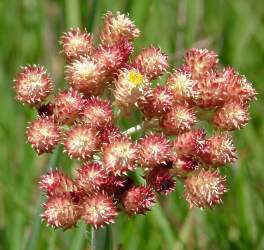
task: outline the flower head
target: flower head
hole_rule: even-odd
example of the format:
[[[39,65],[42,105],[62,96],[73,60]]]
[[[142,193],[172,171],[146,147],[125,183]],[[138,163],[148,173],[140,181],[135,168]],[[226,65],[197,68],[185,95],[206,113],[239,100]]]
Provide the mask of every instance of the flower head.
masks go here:
[[[150,46],[150,47],[142,49],[138,56],[133,60],[132,65],[133,67],[137,69],[150,80],[152,80],[162,75],[167,69],[169,65],[168,64],[168,56],[163,53],[162,53],[161,49],[157,48],[153,46]]]
[[[60,140],[61,136],[61,130],[59,126],[55,123],[54,118],[53,116],[41,116],[31,122],[28,127],[26,131],[26,136],[28,143],[30,143],[35,151],[39,154],[46,153],[50,153],[56,147]]]
[[[149,82],[138,70],[134,69],[124,69],[119,72],[118,78],[115,82],[115,88],[116,86],[114,93],[115,99],[115,103],[116,105],[121,107],[126,108],[133,106],[137,106],[139,98],[142,97],[143,94],[146,89],[147,86],[151,84]]]
[[[47,201],[43,206],[44,207],[44,211],[42,215],[43,220],[45,220],[49,226],[56,228],[62,228],[65,230],[72,227],[76,225],[77,222],[80,217],[80,207],[73,202],[70,194],[64,194],[57,195],[49,197]]]
[[[53,170],[46,174],[41,176],[41,179],[39,183],[40,189],[41,189],[46,192],[48,196],[51,196],[65,193],[66,192],[71,192],[76,191],[76,187],[75,183],[70,177],[66,176],[63,172],[56,169],[57,170]]]
[[[220,72],[219,81],[226,85],[226,89],[227,95],[226,100],[229,101],[233,102],[235,101],[239,102],[243,104],[248,104],[248,103],[256,98],[256,91],[253,87],[251,83],[243,76],[239,75],[233,68],[229,67]]]
[[[107,144],[112,143],[110,142],[116,139],[120,139],[122,136],[122,135],[119,129],[119,128],[116,127],[112,125],[104,127],[101,131],[100,137],[103,144]]]
[[[217,55],[214,51],[210,51],[206,49],[202,49],[192,48],[187,51],[185,55],[184,66],[186,69],[187,67],[190,71],[193,78],[196,79],[203,75],[205,72],[213,68],[217,65],[218,62]]]
[[[101,33],[101,41],[103,45],[110,45],[110,46],[122,40],[126,40],[131,41],[138,37],[140,34],[140,32],[138,28],[136,28],[135,24],[129,19],[128,15],[122,14],[120,12],[116,12],[114,15],[112,12],[107,12],[104,18],[104,24],[103,29]]]
[[[65,56],[68,61],[72,61],[76,59],[80,58],[80,56],[91,56],[94,52],[93,40],[91,35],[85,31],[82,31],[78,28],[73,28],[69,30],[70,31],[64,33],[61,39],[61,43],[63,47],[63,51]]]
[[[167,86],[171,91],[174,97],[174,101],[178,103],[183,103],[187,102],[189,103],[193,103],[197,95],[197,93],[194,87],[196,83],[196,81],[191,78],[191,74],[187,71],[181,69],[177,69],[172,72],[167,80],[166,84]]]
[[[131,188],[123,195],[122,203],[125,211],[125,212],[131,215],[134,214],[144,214],[148,211],[149,211],[156,201],[156,198],[154,193],[150,187],[146,186],[135,186]]]
[[[225,103],[227,96],[226,83],[221,80],[218,73],[214,71],[206,71],[196,83],[194,87],[194,88],[197,93],[197,95],[195,99],[195,104],[201,108],[208,109],[214,109],[220,107]]]
[[[149,88],[146,92],[145,90],[144,94],[142,98],[141,97],[138,104],[139,106],[142,110],[144,114],[147,118],[158,117],[163,115],[167,113],[171,110],[173,105],[174,99],[173,93],[165,86],[158,86],[155,88]]]
[[[117,210],[115,205],[113,202],[112,198],[106,194],[102,193],[95,193],[86,197],[84,200],[82,204],[82,213],[81,217],[86,223],[91,225],[96,229],[108,224],[113,223],[115,219],[117,216]]]
[[[223,105],[221,108],[217,109],[212,119],[213,124],[218,128],[222,130],[227,130],[229,131],[239,129],[245,127],[250,119],[248,109],[246,106],[244,106],[237,102],[231,102]]]
[[[191,207],[195,206],[201,208],[210,207],[210,208],[222,202],[222,195],[227,191],[225,181],[225,177],[220,175],[219,171],[206,171],[202,169],[199,174],[195,175],[189,175],[185,181],[185,193],[184,191],[185,198]]]
[[[105,70],[102,66],[102,65],[97,63],[96,60],[90,57],[85,57],[81,56],[79,59],[75,60],[68,65],[66,71],[66,78],[73,89],[75,89],[87,95],[99,95],[103,92],[105,85]]]
[[[104,145],[103,150],[103,152],[102,161],[105,167],[105,170],[109,173],[117,176],[120,175],[125,174],[129,171],[134,170],[136,166],[137,150],[135,146],[132,142],[128,137],[122,137],[122,138],[114,140],[109,144]]]
[[[141,165],[145,168],[152,168],[157,165],[166,162],[166,161],[171,159],[172,153],[172,148],[170,143],[166,138],[164,135],[153,134],[151,133],[138,141],[138,155],[139,159],[138,160]]]
[[[190,172],[191,172],[198,169],[199,168],[199,164],[198,160],[195,159],[195,157],[187,156],[180,156],[175,160],[173,168],[171,171],[171,173],[172,173],[179,177],[183,177]]]
[[[74,123],[77,118],[78,118],[83,107],[83,101],[81,97],[76,90],[72,89],[69,90],[61,91],[55,96],[54,107],[53,111],[56,121],[57,121],[61,124],[65,124],[70,125]]]
[[[98,97],[92,97],[90,98],[85,100],[84,105],[84,107],[81,113],[80,122],[86,124],[90,124],[90,126],[99,129],[101,129],[111,124],[112,122],[112,110],[109,102]]]
[[[94,129],[87,125],[76,125],[66,132],[65,137],[63,143],[65,151],[71,158],[75,158],[85,160],[89,160],[98,148],[100,144],[100,142],[98,134]]]
[[[175,187],[175,181],[172,174],[170,173],[169,169],[157,166],[150,171],[147,176],[147,181],[148,185],[154,189],[157,192],[161,194],[166,195],[171,192],[174,191]]]
[[[160,122],[160,124],[163,129],[164,133],[173,135],[177,135],[185,132],[191,130],[191,129],[196,122],[196,116],[194,111],[192,108],[188,108],[188,106],[182,105],[177,105],[173,107],[171,111],[163,116]]]
[[[123,40],[118,42],[111,46],[99,46],[99,47],[94,55],[95,60],[96,59],[97,63],[101,65],[105,69],[106,75],[109,79],[110,83],[115,76],[119,69],[126,66],[128,59],[130,55],[133,51],[133,47],[131,43],[126,40]]]
[[[237,158],[236,153],[236,149],[233,144],[232,137],[232,136],[226,133],[225,134],[221,134],[215,135],[207,139],[206,142],[205,150],[199,156],[201,157],[202,161],[208,164],[214,165],[216,166],[220,166],[235,162]]]
[[[78,169],[78,174],[76,179],[76,183],[79,189],[83,190],[88,193],[90,193],[100,189],[102,184],[104,184],[106,180],[108,177],[103,168],[99,163],[85,163],[82,167]]]
[[[198,155],[204,150],[205,146],[205,138],[206,134],[204,130],[202,129],[195,129],[197,130],[192,130],[190,131],[177,136],[173,144],[174,149],[177,155],[189,156]]]
[[[33,106],[37,105],[46,99],[51,93],[53,91],[54,85],[52,81],[43,66],[36,65],[32,65],[34,66],[29,66],[23,67],[16,77],[14,81],[15,85],[14,86],[15,91],[17,100],[23,103]]]

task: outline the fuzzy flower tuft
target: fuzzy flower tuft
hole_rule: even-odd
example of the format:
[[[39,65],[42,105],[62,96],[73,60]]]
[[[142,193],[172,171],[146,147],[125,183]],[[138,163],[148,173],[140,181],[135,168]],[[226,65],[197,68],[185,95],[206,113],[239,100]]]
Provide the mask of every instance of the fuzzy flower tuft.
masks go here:
[[[83,107],[83,101],[81,97],[76,90],[72,89],[68,89],[70,90],[61,91],[55,96],[54,107],[53,111],[56,121],[61,124],[65,124],[69,125],[73,124],[80,114],[81,111]]]
[[[153,46],[150,46],[150,47],[142,49],[138,56],[133,60],[132,65],[133,67],[137,69],[150,80],[151,80],[155,79],[163,74],[167,69],[169,65],[168,64],[168,56],[161,51],[162,50]]]
[[[189,204],[191,208],[195,206],[201,208],[212,207],[222,202],[222,196],[226,191],[227,193],[225,177],[220,175],[219,171],[206,171],[202,169],[198,175],[189,175],[185,181],[185,193],[184,191],[185,198]]]
[[[167,162],[166,161],[171,159],[172,152],[172,148],[170,143],[164,135],[152,134],[152,133],[140,139],[138,143],[138,161],[143,167],[144,168],[152,168],[157,165],[163,163]]]
[[[202,129],[195,129],[197,130],[192,130],[188,132],[182,134],[177,137],[173,143],[174,149],[177,155],[189,156],[194,155],[198,155],[204,150],[205,146],[205,138],[206,134],[204,130]]]
[[[213,124],[218,128],[222,130],[225,130],[230,131],[240,129],[246,126],[250,118],[249,115],[248,108],[244,106],[243,107],[240,103],[234,102],[230,102],[232,103],[227,103],[220,108],[216,110],[216,111],[212,119]]]
[[[173,94],[175,102],[179,103],[183,103],[187,102],[192,104],[197,96],[197,92],[194,88],[196,83],[196,81],[191,79],[191,74],[187,71],[185,71],[181,69],[175,69],[171,75],[170,73],[170,75],[166,83],[166,84]]]
[[[66,176],[63,172],[56,169],[57,170],[53,170],[46,174],[42,176],[41,175],[41,179],[39,183],[40,189],[41,189],[46,192],[47,195],[50,196],[66,193],[64,192],[72,192],[77,190],[75,183],[70,177]]]
[[[188,173],[198,169],[199,168],[199,164],[198,160],[197,160],[190,156],[181,156],[176,159],[172,170],[170,171],[173,173],[177,176],[179,177],[183,177],[187,175]]]
[[[173,103],[174,101],[174,97],[172,91],[169,90],[168,87],[164,86],[158,86],[155,88],[150,88],[146,91],[145,91],[144,95],[139,101],[139,106],[147,118],[158,117],[163,115],[169,112],[172,108]]]
[[[64,148],[64,152],[66,152],[71,158],[75,158],[85,160],[89,160],[98,148],[100,144],[99,135],[98,137],[98,132],[94,130],[94,129],[87,125],[76,125],[66,132],[65,137],[63,142]]]
[[[115,205],[111,197],[103,193],[95,193],[86,197],[84,200],[82,204],[82,210],[81,217],[86,223],[91,225],[96,229],[97,229],[103,226],[114,222],[114,221],[117,216],[117,210]]]
[[[122,201],[125,212],[129,214],[129,215],[136,214],[144,214],[148,211],[149,211],[156,201],[156,198],[154,193],[150,187],[146,186],[137,186],[130,188],[124,195]]]
[[[124,41],[120,41],[113,45],[108,47],[109,46],[99,46],[99,47],[94,55],[95,60],[96,59],[97,63],[101,65],[105,69],[106,75],[110,82],[118,71],[120,69],[126,66],[128,59],[130,55],[133,51],[133,47],[131,43],[125,40]]]
[[[107,144],[111,143],[112,140],[119,139],[123,136],[122,135],[119,129],[119,128],[116,127],[112,125],[104,127],[101,131],[100,137],[103,144]]]
[[[216,53],[214,51],[210,51],[206,49],[202,49],[192,48],[187,51],[185,55],[184,62],[184,68],[187,68],[191,73],[193,79],[196,79],[201,77],[207,71],[212,69],[217,65],[218,61]]]
[[[36,65],[32,65],[34,66],[29,66],[23,67],[14,80],[15,85],[14,86],[15,91],[17,100],[25,104],[32,106],[36,106],[43,101],[50,95],[53,90],[54,86],[52,81],[43,66]]]
[[[233,146],[232,136],[226,133],[224,134],[214,135],[206,140],[206,144],[205,149],[199,156],[201,157],[202,161],[208,164],[216,166],[220,166],[235,162],[237,158],[236,153],[236,149],[234,145]]]
[[[90,193],[100,189],[101,185],[105,182],[108,177],[103,169],[103,167],[98,163],[85,163],[82,167],[78,169],[78,175],[76,181],[76,183],[79,189],[84,191],[88,193]]]
[[[90,126],[99,129],[101,129],[111,124],[112,122],[112,110],[109,102],[98,97],[91,96],[93,97],[90,98],[85,100],[84,103],[84,107],[81,113],[80,122],[86,124],[90,124]]]
[[[76,59],[80,58],[80,56],[91,56],[94,52],[93,40],[91,35],[85,31],[82,31],[78,28],[73,28],[66,32],[64,33],[61,39],[61,43],[63,47],[63,52],[65,56],[68,61],[72,61]]]
[[[115,82],[115,89],[114,93],[115,99],[115,104],[118,106],[126,109],[132,106],[136,106],[138,105],[139,97],[140,99],[143,95],[143,94],[146,89],[146,87],[150,85],[149,81],[145,78],[145,76],[141,74],[138,70],[134,69],[124,69],[119,72],[118,78]]]
[[[104,145],[103,150],[102,162],[103,162],[105,169],[108,173],[118,176],[126,173],[135,169],[136,165],[137,154],[137,150],[136,147],[128,137],[121,137],[123,138],[113,140],[110,144],[108,144]]]
[[[53,116],[41,116],[31,122],[27,128],[26,132],[26,136],[28,143],[30,143],[35,151],[39,154],[46,153],[50,153],[56,147],[59,142],[61,138],[61,130],[59,126],[55,123]]]
[[[44,211],[42,215],[43,220],[46,221],[49,226],[56,228],[61,228],[65,230],[70,228],[76,225],[77,222],[80,217],[80,207],[73,202],[70,194],[64,194],[57,195],[49,197],[47,201],[43,206],[44,207]]]
[[[87,95],[100,95],[103,91],[105,87],[105,80],[106,74],[105,70],[102,65],[97,63],[95,59],[90,57],[83,57],[83,56],[76,60],[75,60],[67,66],[66,71],[66,78],[72,88],[77,90]]]
[[[245,77],[238,74],[233,68],[229,67],[225,69],[221,73],[219,77],[219,81],[226,85],[226,89],[227,95],[226,100],[228,101],[235,102],[233,101],[239,102],[243,104],[248,104],[250,100],[251,101],[256,99],[256,91],[252,86],[252,85]]]
[[[110,45],[110,46],[122,40],[126,40],[131,41],[138,37],[139,37],[140,33],[139,29],[137,28],[133,22],[129,19],[128,15],[122,14],[120,12],[116,12],[114,15],[112,12],[107,12],[105,16],[104,17],[104,24],[103,29],[101,33],[101,41],[103,45]]]
[[[165,114],[162,118],[160,122],[160,124],[165,134],[173,135],[177,135],[185,132],[191,130],[191,129],[196,122],[196,115],[194,111],[194,109],[186,107],[185,105],[175,105],[169,113]]]
[[[172,174],[170,173],[169,169],[157,166],[150,171],[147,176],[147,181],[148,185],[154,189],[157,192],[163,195],[166,195],[175,190],[175,181]]]

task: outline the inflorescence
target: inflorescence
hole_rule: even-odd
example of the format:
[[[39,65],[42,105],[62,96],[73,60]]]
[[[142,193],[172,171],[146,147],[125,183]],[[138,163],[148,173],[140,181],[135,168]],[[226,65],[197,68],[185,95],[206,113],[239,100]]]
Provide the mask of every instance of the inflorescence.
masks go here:
[[[184,183],[184,196],[190,207],[209,208],[222,202],[222,196],[227,190],[225,177],[220,174],[219,168],[235,162],[237,158],[236,151],[230,132],[245,127],[249,120],[249,103],[256,98],[256,92],[249,81],[230,67],[222,69],[219,65],[217,54],[206,49],[188,49],[185,55],[182,66],[176,69],[169,70],[168,56],[159,48],[152,45],[141,50],[138,55],[133,56],[133,40],[140,36],[140,31],[126,14],[108,12],[104,17],[103,27],[100,34],[100,44],[96,46],[92,35],[76,27],[63,34],[61,42],[67,64],[65,72],[70,88],[54,93],[54,83],[43,67],[36,65],[23,67],[14,80],[17,100],[36,109],[38,113],[37,118],[30,123],[26,132],[27,141],[38,154],[51,153],[61,143],[65,152],[71,158],[81,160],[81,166],[76,172],[76,176],[72,178],[64,174],[62,170],[55,169],[41,177],[40,187],[47,196],[42,217],[51,227],[67,229],[73,227],[80,218],[95,228],[114,222],[119,212],[123,211],[129,215],[144,214],[157,202],[158,195],[167,195],[175,190],[176,180]],[[142,124],[123,132],[117,126],[118,121],[125,118],[129,120],[129,116],[134,109],[138,109],[142,114]],[[143,137],[134,141],[129,135],[140,130]],[[163,83],[158,83],[161,75],[167,75],[167,80]],[[138,176],[138,168],[142,169],[143,176]]]

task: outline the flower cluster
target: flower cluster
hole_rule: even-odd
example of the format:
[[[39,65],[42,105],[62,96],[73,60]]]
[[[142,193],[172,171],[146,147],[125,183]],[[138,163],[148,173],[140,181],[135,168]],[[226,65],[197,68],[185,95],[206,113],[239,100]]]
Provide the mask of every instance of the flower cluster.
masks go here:
[[[95,228],[114,222],[119,212],[123,211],[129,215],[144,214],[157,202],[158,195],[167,195],[175,190],[176,181],[184,181],[184,196],[190,207],[209,208],[220,203],[223,195],[227,190],[224,176],[219,173],[219,167],[234,163],[237,157],[232,138],[231,131],[243,128],[250,121],[248,108],[251,101],[255,99],[256,93],[250,82],[230,67],[221,69],[215,52],[204,49],[188,49],[184,57],[183,63],[180,67],[169,70],[168,56],[153,44],[143,49],[135,56],[131,56],[133,49],[133,42],[140,34],[139,30],[126,14],[107,12],[99,38],[100,44],[95,44],[93,36],[85,31],[77,28],[64,33],[61,40],[63,51],[67,64],[65,72],[69,88],[53,93],[54,83],[42,66],[35,65],[22,68],[15,78],[15,89],[17,100],[36,109],[38,114],[37,118],[30,123],[26,132],[27,140],[38,154],[51,153],[61,143],[64,148],[63,152],[71,158],[79,160],[81,165],[74,177],[66,176],[62,170],[52,170],[41,177],[40,186],[47,196],[42,217],[51,227],[67,229],[73,227],[81,219]],[[142,113],[143,120],[141,124],[124,131],[118,126],[120,119],[128,118],[135,108]],[[141,130],[143,137],[134,141],[130,135]],[[153,84],[153,80],[159,80],[162,75],[168,76],[164,83]],[[137,168],[141,168],[142,177],[138,175]]]

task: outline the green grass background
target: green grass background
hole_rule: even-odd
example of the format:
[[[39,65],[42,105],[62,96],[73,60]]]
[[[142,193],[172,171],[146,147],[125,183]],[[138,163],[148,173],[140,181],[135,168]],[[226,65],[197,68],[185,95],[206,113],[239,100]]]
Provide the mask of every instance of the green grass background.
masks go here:
[[[59,35],[68,28],[77,26],[86,27],[88,31],[98,33],[102,15],[108,10],[128,12],[142,32],[142,36],[136,41],[136,50],[151,43],[158,45],[169,54],[171,63],[175,65],[180,65],[185,48],[194,47],[205,47],[215,50],[219,55],[223,65],[232,65],[251,80],[259,93],[258,100],[251,106],[252,120],[248,126],[235,134],[235,140],[239,150],[239,161],[231,168],[224,170],[228,177],[229,193],[225,196],[223,205],[211,210],[189,210],[182,196],[182,185],[178,183],[176,192],[164,199],[147,215],[129,219],[122,215],[113,227],[114,245],[115,249],[135,250],[178,249],[264,249],[264,151],[264,122],[263,118],[264,110],[263,96],[264,90],[264,0],[86,0],[0,0],[0,7],[0,217],[0,250],[10,250],[74,250],[89,249],[90,231],[81,223],[77,229],[64,232],[60,230],[55,231],[40,223],[38,205],[40,192],[37,185],[38,177],[48,168],[54,165],[61,167],[70,174],[77,165],[60,155],[56,161],[45,156],[37,157],[29,145],[25,144],[24,132],[28,121],[35,115],[30,109],[21,105],[14,100],[14,93],[11,88],[12,80],[20,65],[39,63],[45,65],[49,70],[58,87],[62,87],[64,83],[63,76],[64,59],[57,53],[61,49],[58,43]]]

